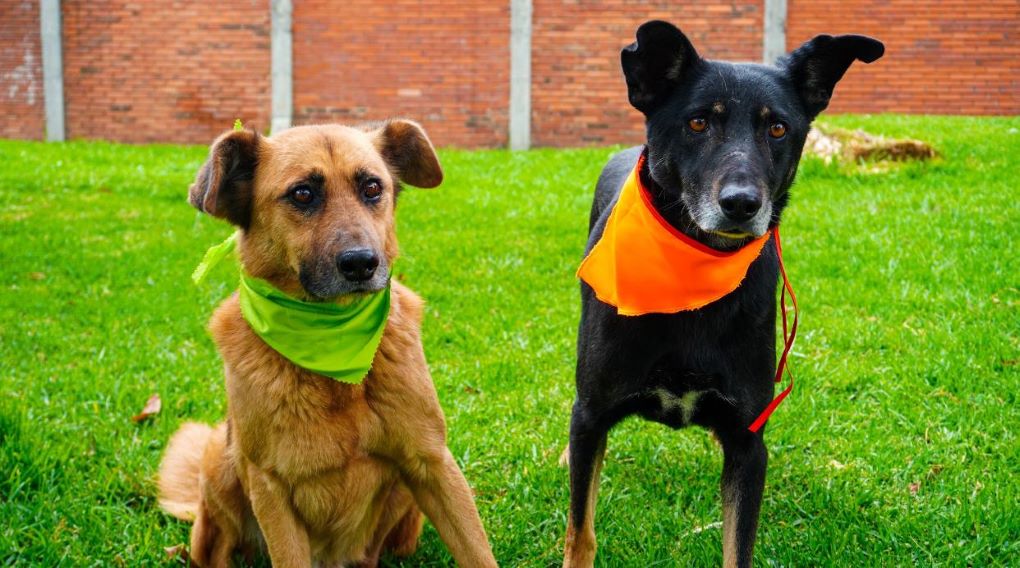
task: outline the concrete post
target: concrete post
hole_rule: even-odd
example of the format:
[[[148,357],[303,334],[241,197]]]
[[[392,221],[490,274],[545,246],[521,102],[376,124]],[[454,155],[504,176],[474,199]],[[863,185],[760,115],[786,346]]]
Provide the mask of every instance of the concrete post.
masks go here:
[[[63,88],[61,4],[59,0],[40,0],[40,24],[44,99],[46,140],[51,141],[65,141],[65,105]]]
[[[293,97],[292,6],[291,0],[271,0],[271,132],[275,133],[288,128],[292,125]]]
[[[511,0],[510,76],[509,125],[509,145],[511,150],[527,150],[531,144],[531,64],[532,4],[532,0]]]
[[[763,35],[763,62],[767,64],[774,64],[778,58],[786,53],[787,0],[764,0]]]

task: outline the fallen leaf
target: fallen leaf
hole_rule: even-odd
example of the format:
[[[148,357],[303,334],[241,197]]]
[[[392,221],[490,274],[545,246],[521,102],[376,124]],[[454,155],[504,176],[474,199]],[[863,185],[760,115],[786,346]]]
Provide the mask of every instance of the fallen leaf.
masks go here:
[[[189,565],[189,557],[187,547],[184,543],[169,547],[163,547],[168,560],[180,560],[184,565]]]
[[[919,489],[920,484],[916,482],[909,484],[909,490],[911,495],[916,495]]]
[[[40,281],[45,279],[46,278],[46,274],[42,272],[31,272],[30,271],[29,276],[32,280]]]
[[[845,464],[842,463],[837,460],[833,459],[832,458],[829,465],[834,468],[840,470],[846,468]]]
[[[158,393],[152,395],[148,400],[140,413],[132,417],[132,421],[138,423],[145,420],[151,416],[160,412],[161,408],[161,400]]]

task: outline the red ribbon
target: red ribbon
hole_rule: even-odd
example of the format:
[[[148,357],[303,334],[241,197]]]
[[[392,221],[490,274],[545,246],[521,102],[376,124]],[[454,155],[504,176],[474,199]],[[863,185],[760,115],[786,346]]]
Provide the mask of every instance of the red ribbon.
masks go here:
[[[779,230],[778,225],[771,230],[773,236],[783,282],[781,290],[780,305],[782,313],[784,348],[777,366],[774,382],[780,383],[785,369],[790,379],[789,385],[773,399],[752,424],[747,428],[752,432],[757,433],[766,422],[772,413],[791,391],[794,383],[794,377],[788,363],[788,357],[795,340],[799,315],[799,310],[795,294],[788,277],[783,261]],[[792,325],[788,325],[788,313],[786,303],[786,295],[788,291],[792,304],[794,313]]]

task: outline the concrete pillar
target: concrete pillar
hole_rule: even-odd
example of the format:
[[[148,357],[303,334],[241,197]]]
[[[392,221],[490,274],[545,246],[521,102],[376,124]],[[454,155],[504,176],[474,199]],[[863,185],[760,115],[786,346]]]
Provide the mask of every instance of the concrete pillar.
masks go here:
[[[511,150],[527,150],[531,144],[531,44],[532,22],[532,0],[511,0],[510,74],[509,127],[509,145]]]
[[[40,0],[40,24],[46,137],[47,141],[65,141],[65,105],[63,88],[61,8],[60,0]]]
[[[271,0],[271,132],[274,133],[288,128],[292,125],[293,97],[292,4],[291,0]]]
[[[767,64],[774,64],[778,58],[786,53],[787,0],[764,0],[763,35],[763,62]]]

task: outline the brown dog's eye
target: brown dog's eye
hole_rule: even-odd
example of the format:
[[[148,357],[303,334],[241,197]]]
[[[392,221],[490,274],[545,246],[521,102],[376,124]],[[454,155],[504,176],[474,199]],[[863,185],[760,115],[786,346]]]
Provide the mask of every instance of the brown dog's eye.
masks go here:
[[[297,203],[303,205],[309,205],[314,199],[314,195],[311,189],[306,186],[300,186],[291,191],[291,198]]]
[[[784,137],[787,131],[787,127],[784,123],[780,122],[775,122],[770,125],[769,131],[769,135],[773,138],[778,139]]]
[[[383,191],[381,183],[375,180],[368,180],[363,186],[362,191],[365,198],[369,200],[374,200],[379,198]]]
[[[708,123],[706,119],[702,117],[696,117],[689,120],[688,124],[690,129],[697,133],[703,132],[707,129]]]

